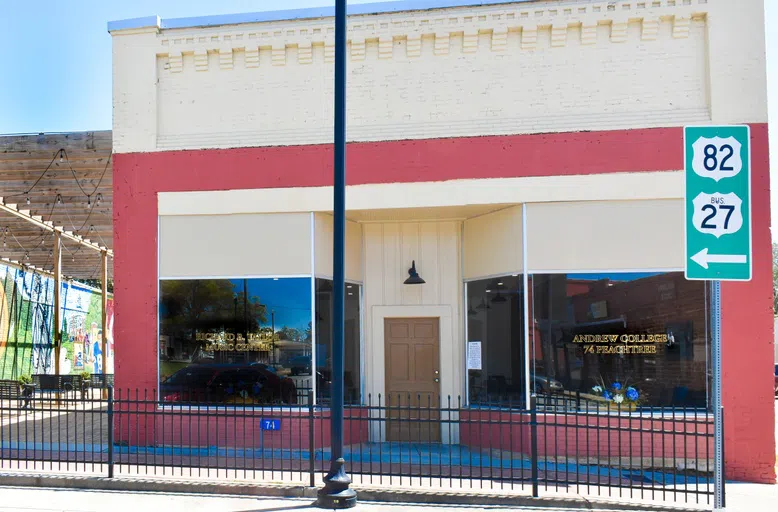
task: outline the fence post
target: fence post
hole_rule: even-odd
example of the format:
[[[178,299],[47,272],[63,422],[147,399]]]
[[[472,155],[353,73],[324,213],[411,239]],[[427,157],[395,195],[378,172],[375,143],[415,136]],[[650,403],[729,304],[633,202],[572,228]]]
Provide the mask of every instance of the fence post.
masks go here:
[[[530,433],[531,455],[531,470],[532,492],[532,497],[539,497],[538,457],[537,432],[537,398],[535,394],[532,394],[530,398]]]
[[[314,412],[313,391],[309,389],[308,396],[308,403],[309,415],[308,413],[309,425],[309,483],[310,487],[315,487],[315,442],[314,435],[315,431],[314,424]]]
[[[113,452],[114,436],[114,391],[113,386],[108,386],[107,422],[108,424],[108,478],[113,478],[114,474],[114,456]]]

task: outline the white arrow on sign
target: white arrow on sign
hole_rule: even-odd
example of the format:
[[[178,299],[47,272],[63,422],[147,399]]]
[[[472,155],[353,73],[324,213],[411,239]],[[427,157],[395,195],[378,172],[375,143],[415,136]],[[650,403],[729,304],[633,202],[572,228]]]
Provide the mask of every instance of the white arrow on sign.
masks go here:
[[[746,255],[716,255],[708,253],[708,248],[704,248],[690,258],[705,269],[708,269],[708,263],[736,263],[743,264],[747,263],[747,259]]]

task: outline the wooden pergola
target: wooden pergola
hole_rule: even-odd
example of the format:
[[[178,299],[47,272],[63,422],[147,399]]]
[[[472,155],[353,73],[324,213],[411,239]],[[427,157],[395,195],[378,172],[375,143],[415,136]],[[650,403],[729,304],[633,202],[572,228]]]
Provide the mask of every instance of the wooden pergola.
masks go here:
[[[47,275],[55,279],[54,310],[54,326],[61,325],[61,282],[67,279],[100,280],[102,288],[102,329],[106,333],[106,316],[109,280],[112,276],[113,247],[112,202],[112,135],[110,131],[0,136],[0,234],[3,240],[0,255],[4,264]],[[59,372],[60,331],[55,327],[54,332],[56,374]],[[105,365],[106,350],[103,346],[103,369]]]

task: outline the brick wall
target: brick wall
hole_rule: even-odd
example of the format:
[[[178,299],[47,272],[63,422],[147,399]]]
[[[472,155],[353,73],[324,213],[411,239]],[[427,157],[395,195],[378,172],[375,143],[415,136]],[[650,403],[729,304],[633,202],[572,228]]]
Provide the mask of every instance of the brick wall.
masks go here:
[[[706,472],[710,470],[713,457],[712,418],[675,415],[656,416],[640,415],[630,418],[604,414],[600,415],[571,414],[561,415],[537,415],[537,443],[538,457],[542,459],[572,460],[588,464],[611,464],[629,468],[681,469],[696,468]],[[462,444],[497,451],[504,451],[531,455],[530,418],[529,414],[494,411],[472,411],[460,415],[460,437]]]
[[[206,448],[210,447],[225,448],[279,448],[299,450],[308,450],[311,437],[311,416],[307,409],[284,409],[244,410],[239,408],[227,411],[217,411],[212,407],[194,408],[182,407],[176,410],[163,410],[155,408],[152,404],[134,403],[117,404],[114,420],[115,441],[125,446],[138,447],[191,447]],[[367,410],[360,408],[348,408],[344,422],[344,443],[348,445],[366,442],[368,438]],[[314,448],[327,448],[331,445],[330,410],[316,410],[313,415]],[[280,419],[280,431],[261,430],[261,420]]]
[[[713,5],[673,1],[621,2],[579,2],[575,8],[560,9],[554,1],[432,10],[350,17],[349,36],[349,137],[353,140],[384,140],[669,126],[709,121],[706,18]],[[328,142],[331,138],[334,46],[331,19],[313,19],[168,30],[151,27],[142,30],[114,32],[114,144],[117,152],[197,148],[306,144]],[[139,74],[129,73],[128,66],[141,65]]]

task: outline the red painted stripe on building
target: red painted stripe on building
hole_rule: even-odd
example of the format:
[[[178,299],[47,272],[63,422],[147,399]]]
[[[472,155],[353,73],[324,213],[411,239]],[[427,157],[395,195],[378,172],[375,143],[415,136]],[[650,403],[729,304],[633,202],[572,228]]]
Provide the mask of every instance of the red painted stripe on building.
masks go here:
[[[115,249],[115,336],[119,344],[116,362],[117,387],[157,388],[157,192],[322,186],[332,184],[332,145],[160,152],[115,155],[113,168]],[[679,127],[635,130],[441,139],[348,144],[348,184],[439,181],[456,179],[575,175],[674,170],[683,169],[683,132]],[[772,401],[773,330],[769,214],[769,173],[767,124],[752,125],[753,160],[754,279],[747,283],[727,283],[722,286],[724,381],[726,421],[727,477],[774,484],[775,480],[774,411]]]
[[[683,148],[676,143],[682,139],[682,128],[659,128],[655,129],[598,132],[564,133],[356,143],[347,145],[348,184],[422,182],[460,179],[593,174],[624,172],[677,170],[683,168]],[[159,191],[222,190],[228,189],[325,186],[332,183],[332,145],[321,145],[172,151],[115,155],[114,171],[131,168],[130,173],[142,177],[147,188]]]

